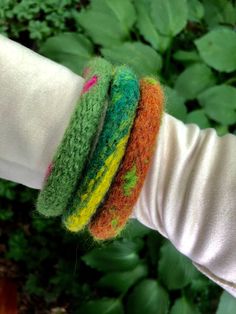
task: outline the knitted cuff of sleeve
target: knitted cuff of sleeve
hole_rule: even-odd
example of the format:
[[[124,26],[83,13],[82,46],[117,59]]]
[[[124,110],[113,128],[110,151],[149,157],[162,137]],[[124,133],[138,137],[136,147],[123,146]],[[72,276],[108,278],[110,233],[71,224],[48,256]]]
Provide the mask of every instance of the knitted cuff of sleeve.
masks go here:
[[[78,182],[94,141],[101,118],[103,113],[109,86],[112,75],[112,65],[107,61],[99,57],[95,57],[88,62],[85,73],[85,82],[79,99],[63,137],[62,141],[59,145],[52,161],[48,168],[45,178],[43,187],[39,194],[36,205],[36,210],[46,216],[57,216],[62,214],[63,210],[65,210]]]
[[[62,221],[67,230],[74,232],[79,232],[89,221],[104,197],[111,184],[113,178],[117,170],[124,155],[129,136],[134,120],[139,98],[139,83],[137,78],[133,71],[128,67],[124,65],[115,68],[114,76],[112,80],[111,89],[111,97],[106,114],[101,134],[99,138],[97,146],[92,157],[86,165],[86,170],[83,174],[83,180],[79,186],[72,203],[68,210],[63,213]]]
[[[124,158],[107,195],[108,196],[100,208],[99,208],[89,224],[89,232],[95,240],[104,240],[112,238],[116,236],[122,231],[126,224],[140,193],[155,149],[156,137],[158,135],[164,110],[164,93],[159,83],[153,77],[146,77],[140,80],[140,91],[141,95],[136,117],[134,123],[129,139]]]

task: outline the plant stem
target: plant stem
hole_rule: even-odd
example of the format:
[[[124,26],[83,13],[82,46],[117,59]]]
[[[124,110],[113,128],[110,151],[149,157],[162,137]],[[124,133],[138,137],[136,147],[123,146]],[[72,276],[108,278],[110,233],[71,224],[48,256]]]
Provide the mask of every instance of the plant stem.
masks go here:
[[[235,82],[236,82],[236,77],[233,77],[229,79],[223,84],[228,84],[226,85],[231,84]]]

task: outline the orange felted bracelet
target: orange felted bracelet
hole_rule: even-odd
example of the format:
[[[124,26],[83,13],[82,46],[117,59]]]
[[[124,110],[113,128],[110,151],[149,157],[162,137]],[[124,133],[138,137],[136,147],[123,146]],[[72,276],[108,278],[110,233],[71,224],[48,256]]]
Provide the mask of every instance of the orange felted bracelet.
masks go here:
[[[117,236],[124,228],[130,216],[140,193],[154,153],[156,140],[161,125],[164,109],[164,94],[161,86],[157,80],[151,77],[145,77],[140,80],[140,99],[135,119],[128,142],[124,157],[117,173],[111,185],[106,198],[90,221],[88,229],[94,240],[106,240]]]

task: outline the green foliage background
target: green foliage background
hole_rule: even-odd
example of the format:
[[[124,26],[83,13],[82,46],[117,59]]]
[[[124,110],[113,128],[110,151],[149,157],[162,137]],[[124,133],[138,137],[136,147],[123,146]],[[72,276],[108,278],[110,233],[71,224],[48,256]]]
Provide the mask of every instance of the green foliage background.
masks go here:
[[[39,53],[69,68],[80,76],[84,65],[93,55],[101,55],[117,64],[126,63],[132,66],[138,75],[152,74],[159,78],[164,87],[167,99],[165,111],[186,123],[197,123],[201,129],[213,127],[219,136],[229,133],[236,133],[236,1],[224,0],[96,0],[89,1],[66,0],[0,0],[0,32]],[[93,242],[86,230],[78,235],[65,234],[61,228],[59,219],[47,219],[36,214],[34,206],[38,191],[4,180],[0,180],[0,262],[9,261],[15,266],[22,299],[22,313],[76,313],[85,314],[156,313],[185,314],[206,313],[228,314],[236,313],[236,300],[195,269],[189,259],[178,252],[173,245],[154,230],[149,230],[133,219],[118,239],[99,245]]]

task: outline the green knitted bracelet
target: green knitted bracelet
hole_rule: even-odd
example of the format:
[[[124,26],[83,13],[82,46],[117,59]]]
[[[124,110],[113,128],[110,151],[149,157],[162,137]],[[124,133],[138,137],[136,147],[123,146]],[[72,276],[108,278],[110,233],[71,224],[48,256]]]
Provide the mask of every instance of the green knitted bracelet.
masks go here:
[[[113,67],[109,62],[99,57],[95,57],[87,64],[83,89],[69,123],[52,161],[48,168],[43,187],[39,194],[36,205],[36,210],[46,216],[56,216],[61,215],[63,211],[67,208],[68,203],[73,194],[94,142],[104,109],[108,92],[109,85],[111,80]]]
[[[62,221],[66,228],[73,232],[78,232],[87,224],[101,202],[108,190],[114,176],[124,155],[126,146],[135,116],[139,98],[139,83],[137,78],[133,71],[126,66],[120,66],[115,69],[114,77],[111,86],[111,98],[108,107],[102,131],[92,158],[88,161],[83,174],[83,178],[78,187],[77,192],[70,207],[63,213]]]

